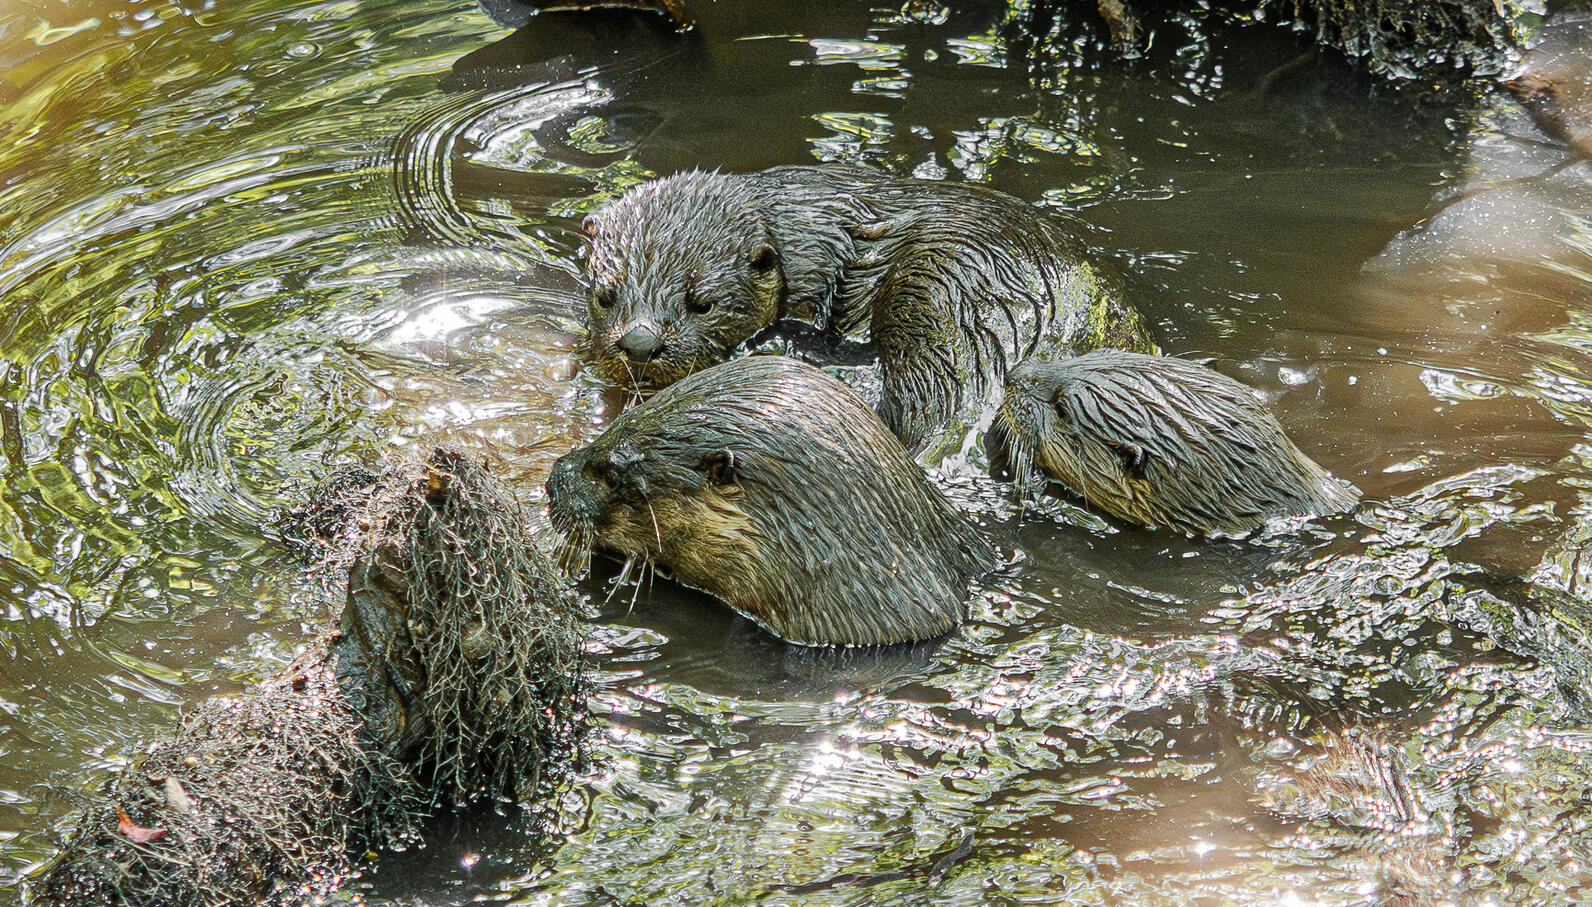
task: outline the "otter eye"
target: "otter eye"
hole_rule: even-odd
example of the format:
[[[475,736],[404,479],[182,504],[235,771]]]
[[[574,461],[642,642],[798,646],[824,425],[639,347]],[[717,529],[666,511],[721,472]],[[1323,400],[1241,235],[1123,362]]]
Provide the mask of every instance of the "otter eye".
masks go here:
[[[612,308],[616,300],[616,293],[614,289],[609,287],[601,287],[593,290],[592,299],[598,307],[605,310]]]
[[[691,313],[700,315],[709,313],[714,307],[714,302],[710,299],[703,299],[693,294],[687,297],[685,304],[686,309]]]
[[[721,486],[734,483],[737,479],[737,459],[733,451],[726,449],[705,454],[699,466],[711,484]]]
[[[616,490],[619,484],[619,474],[611,462],[603,461],[588,464],[588,472],[592,477],[602,482],[610,492]]]

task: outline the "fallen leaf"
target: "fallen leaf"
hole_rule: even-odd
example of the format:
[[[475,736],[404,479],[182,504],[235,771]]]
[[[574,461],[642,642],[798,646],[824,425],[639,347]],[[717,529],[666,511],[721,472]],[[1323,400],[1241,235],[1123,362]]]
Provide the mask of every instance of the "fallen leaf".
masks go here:
[[[175,812],[187,814],[193,812],[193,802],[178,779],[174,777],[166,777],[163,784],[164,792],[168,804]]]
[[[167,830],[163,827],[147,827],[141,826],[132,821],[122,809],[117,808],[118,826],[122,834],[135,844],[145,844],[158,841],[167,836]]]

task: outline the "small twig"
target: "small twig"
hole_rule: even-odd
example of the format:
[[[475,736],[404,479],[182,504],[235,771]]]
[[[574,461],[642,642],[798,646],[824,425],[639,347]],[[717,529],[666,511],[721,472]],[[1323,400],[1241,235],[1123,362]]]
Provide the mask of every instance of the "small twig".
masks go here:
[[[1122,0],[1097,0],[1097,7],[1099,14],[1110,30],[1113,46],[1124,52],[1135,52],[1139,49],[1142,30],[1139,18],[1131,7]]]

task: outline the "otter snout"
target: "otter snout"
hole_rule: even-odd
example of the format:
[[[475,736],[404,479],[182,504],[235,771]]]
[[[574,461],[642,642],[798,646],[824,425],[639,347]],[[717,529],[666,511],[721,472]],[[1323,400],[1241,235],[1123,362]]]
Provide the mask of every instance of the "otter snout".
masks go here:
[[[591,447],[582,447],[562,456],[555,462],[547,483],[550,519],[555,527],[565,532],[594,527],[603,510],[602,490],[586,474],[591,452]]]
[[[1049,363],[1029,358],[1008,371],[1004,395],[999,409],[983,439],[992,478],[1014,484],[1013,492],[1018,495],[1029,485],[1035,451],[1053,431],[1054,414],[1050,406],[1062,382],[1054,370],[1045,368]]]
[[[659,327],[650,321],[643,321],[631,325],[621,337],[616,341],[616,345],[628,360],[634,363],[642,364],[650,362],[663,353],[665,346]]]

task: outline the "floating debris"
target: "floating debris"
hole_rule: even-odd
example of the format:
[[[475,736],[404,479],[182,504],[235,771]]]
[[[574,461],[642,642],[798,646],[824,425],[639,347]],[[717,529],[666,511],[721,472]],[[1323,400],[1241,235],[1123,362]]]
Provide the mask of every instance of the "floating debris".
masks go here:
[[[307,533],[321,548],[321,569],[346,578],[347,598],[334,624],[252,694],[212,699],[199,706],[176,735],[112,781],[102,802],[86,811],[39,886],[35,903],[64,907],[115,905],[253,905],[270,895],[298,898],[335,889],[350,868],[348,853],[408,835],[432,809],[487,797],[536,798],[552,789],[560,767],[573,757],[582,674],[573,595],[533,542],[518,504],[481,464],[441,449],[426,459],[391,463],[370,485],[334,477],[305,514]]]

